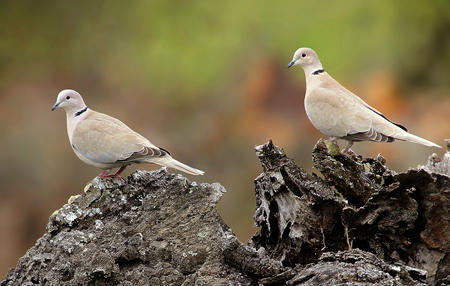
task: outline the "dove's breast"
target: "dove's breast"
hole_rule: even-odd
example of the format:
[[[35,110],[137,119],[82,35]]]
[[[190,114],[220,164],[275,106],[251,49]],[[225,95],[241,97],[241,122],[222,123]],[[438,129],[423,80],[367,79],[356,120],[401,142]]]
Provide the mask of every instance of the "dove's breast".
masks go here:
[[[324,134],[329,136],[340,137],[346,136],[349,131],[350,127],[348,123],[345,119],[347,108],[345,99],[335,94],[331,94],[327,89],[319,88],[312,89],[314,90],[307,89],[304,102],[307,115],[313,126]]]

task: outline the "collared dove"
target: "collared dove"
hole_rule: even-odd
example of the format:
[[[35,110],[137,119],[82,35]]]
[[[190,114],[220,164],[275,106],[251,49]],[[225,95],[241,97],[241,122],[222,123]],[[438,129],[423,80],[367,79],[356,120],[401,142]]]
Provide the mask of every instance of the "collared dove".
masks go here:
[[[391,142],[396,139],[440,148],[442,147],[432,142],[407,132],[406,128],[389,120],[380,112],[341,85],[326,72],[324,70],[316,52],[309,48],[299,48],[295,53],[288,67],[299,65],[304,69],[306,80],[306,93],[304,101],[306,113],[313,126],[326,135],[334,142],[337,138],[343,139],[349,142],[341,152],[347,153],[355,141],[364,141]]]
[[[52,111],[58,108],[62,108],[66,111],[68,136],[72,148],[76,155],[84,162],[91,165],[105,170],[99,176],[100,178],[111,177],[119,177],[120,173],[125,169],[127,165],[138,163],[152,163],[176,169],[194,175],[203,175],[204,172],[186,165],[172,158],[169,152],[162,148],[158,147],[117,119],[90,109],[85,104],[81,95],[77,92],[73,90],[63,90],[58,95],[56,103],[52,108]],[[110,169],[119,167],[118,171],[111,175],[109,173]]]

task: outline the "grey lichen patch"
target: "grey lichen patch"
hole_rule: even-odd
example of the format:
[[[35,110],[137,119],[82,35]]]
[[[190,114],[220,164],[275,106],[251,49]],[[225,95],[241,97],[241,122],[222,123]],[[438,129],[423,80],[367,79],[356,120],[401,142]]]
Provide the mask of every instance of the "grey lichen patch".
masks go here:
[[[211,200],[214,204],[217,203],[226,191],[226,190],[221,184],[217,183],[212,183],[210,186],[211,190],[212,188],[211,196]]]
[[[72,254],[73,252],[78,250],[80,249],[90,241],[89,237],[83,232],[78,230],[73,230],[75,231],[63,233],[65,232],[60,233],[50,240],[50,242],[53,246],[61,249],[68,254]]]
[[[427,164],[418,166],[418,168],[423,169],[429,172],[435,173],[443,175],[450,177],[450,151],[447,151],[443,156],[441,159],[436,153],[434,153],[430,156],[429,156]]]
[[[73,204],[65,204],[59,211],[54,218],[55,222],[61,225],[65,225],[70,227],[82,216],[83,212],[77,205]]]
[[[99,216],[97,215],[102,215],[102,212],[100,208],[96,207],[97,208],[91,208],[83,210],[84,215],[90,217]]]
[[[189,249],[188,254],[192,256],[197,256],[198,254],[198,253],[191,250],[190,251]]]
[[[122,180],[119,178],[114,178],[116,177],[110,178],[103,178],[95,177],[91,182],[91,186],[96,189],[110,189],[115,188],[119,186],[124,186],[126,183]]]
[[[149,172],[147,171],[142,170],[138,170],[134,172],[131,175],[132,179],[136,181],[139,181],[147,179],[148,177]]]
[[[201,238],[205,238],[208,237],[209,233],[207,229],[206,229],[204,230],[203,230],[197,233],[197,236]]]
[[[104,229],[104,225],[102,221],[97,219],[96,221],[95,219],[95,229],[98,230],[102,230]]]

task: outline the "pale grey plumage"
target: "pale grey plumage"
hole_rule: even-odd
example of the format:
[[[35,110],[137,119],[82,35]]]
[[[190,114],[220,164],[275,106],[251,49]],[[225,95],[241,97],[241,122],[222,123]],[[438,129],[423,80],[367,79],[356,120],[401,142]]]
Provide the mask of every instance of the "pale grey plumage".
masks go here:
[[[432,142],[407,132],[406,128],[389,120],[380,112],[366,103],[360,98],[342,86],[327,73],[323,69],[322,65],[315,51],[309,48],[300,48],[295,53],[289,66],[300,65],[304,70],[306,78],[305,110],[312,124],[323,133],[331,137],[340,138],[349,141],[349,145],[343,150],[347,152],[354,141],[364,141],[391,142],[396,139],[436,147],[441,147]]]
[[[67,121],[67,129],[70,143],[75,153],[83,162],[102,169],[109,169],[121,167],[117,175],[129,164],[142,163],[152,163],[177,169],[193,175],[203,175],[203,171],[188,166],[172,158],[169,152],[162,148],[156,146],[147,139],[134,131],[118,119],[112,117],[92,110],[87,108],[80,94],[72,90],[64,90],[59,93],[57,101],[52,110],[61,107],[66,111]]]

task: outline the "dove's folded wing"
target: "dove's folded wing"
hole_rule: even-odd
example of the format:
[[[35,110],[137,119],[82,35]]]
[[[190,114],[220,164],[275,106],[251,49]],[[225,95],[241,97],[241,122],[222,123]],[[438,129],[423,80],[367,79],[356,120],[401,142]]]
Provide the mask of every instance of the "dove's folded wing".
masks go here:
[[[119,162],[136,162],[143,158],[164,156],[168,152],[155,146],[142,136],[135,132],[119,120],[104,114],[92,111],[87,117],[78,124],[73,133],[71,140],[73,148],[83,156],[95,162],[105,164],[111,164]]]

